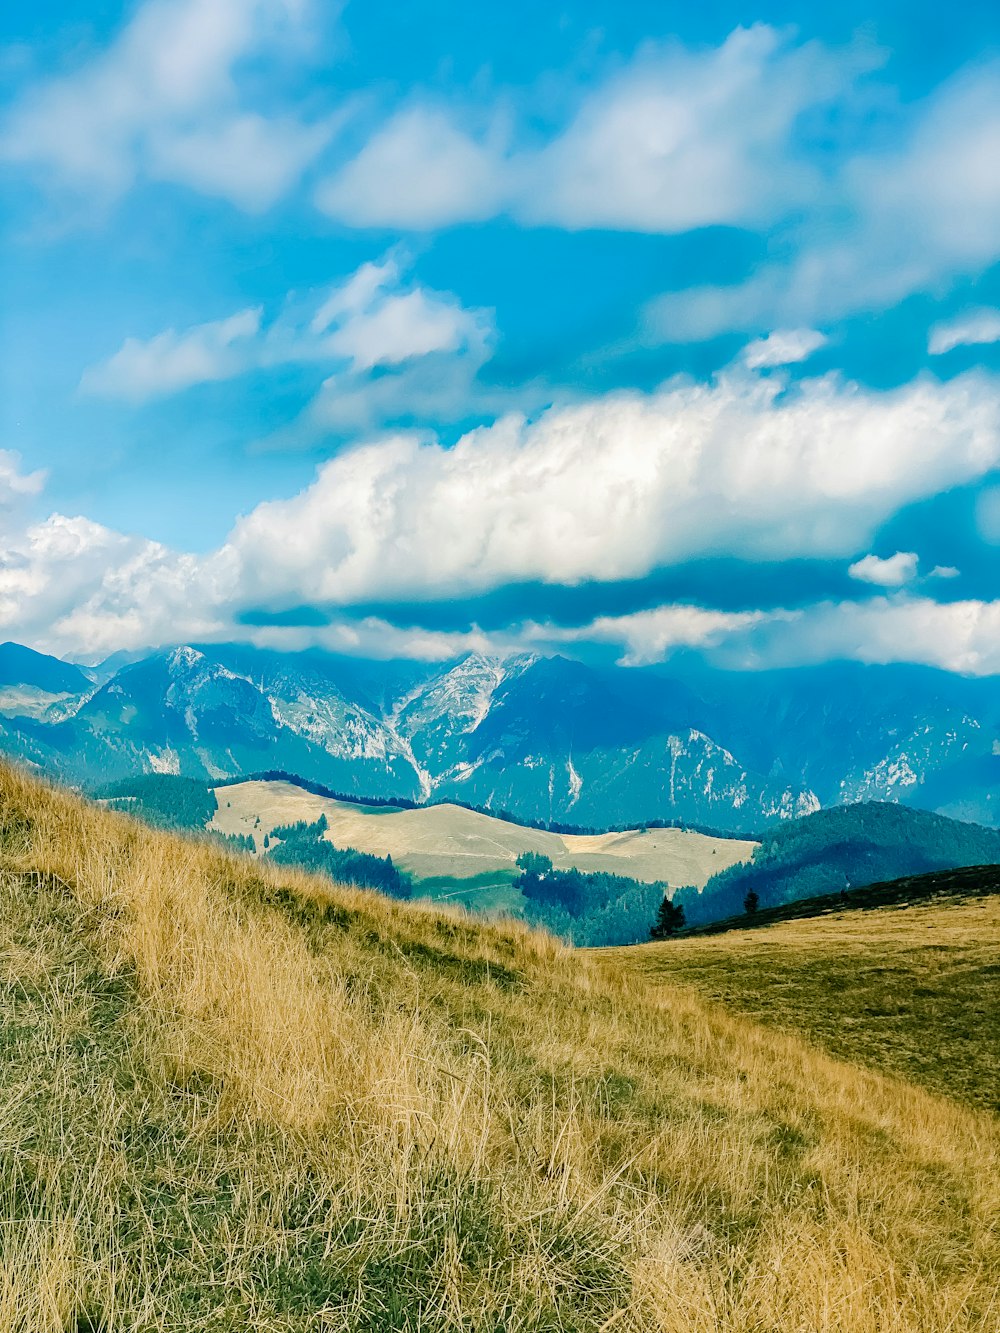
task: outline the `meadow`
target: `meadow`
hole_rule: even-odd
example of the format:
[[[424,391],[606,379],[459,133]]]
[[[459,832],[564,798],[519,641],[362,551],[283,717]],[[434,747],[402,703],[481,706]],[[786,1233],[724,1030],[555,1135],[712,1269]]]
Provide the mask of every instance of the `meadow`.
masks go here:
[[[1000,895],[849,911],[722,934],[675,939],[664,945],[646,945],[614,952],[620,965],[657,984],[680,984],[753,1019],[799,1033],[839,1058],[894,1073],[946,1095],[1000,1114]]]
[[[1000,1121],[985,1111],[824,1053],[796,1035],[761,1025],[659,975],[653,979],[611,954],[581,955],[514,922],[475,923],[458,912],[388,900],[154,830],[3,768],[0,772],[0,1243],[0,1328],[6,1333],[244,1333],[459,1333],[650,1333],[994,1333],[1000,1319]]]
[[[286,781],[250,781],[216,788],[218,807],[211,826],[226,834],[251,834],[259,844],[272,828],[300,820],[311,822],[325,814],[329,827],[328,837],[337,845],[392,858],[395,863],[414,877],[418,894],[446,900],[480,911],[522,912],[521,894],[512,887],[519,853],[530,851],[548,856],[557,869],[575,868],[588,873],[604,871],[647,882],[663,880],[672,885],[703,885],[712,874],[751,857],[756,844],[746,840],[713,837],[681,829],[652,829],[590,835],[560,834],[528,827],[447,803],[414,809],[366,806],[314,794]]]

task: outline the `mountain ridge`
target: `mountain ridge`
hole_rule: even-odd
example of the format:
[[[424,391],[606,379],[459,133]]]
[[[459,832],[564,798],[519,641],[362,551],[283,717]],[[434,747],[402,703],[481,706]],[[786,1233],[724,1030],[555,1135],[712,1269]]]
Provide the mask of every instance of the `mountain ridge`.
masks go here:
[[[886,799],[990,824],[1000,820],[1000,679],[952,677],[942,672],[844,664],[771,673],[725,673],[680,662],[675,670],[598,666],[566,658],[519,654],[503,658],[474,653],[449,663],[371,662],[311,650],[295,654],[231,644],[160,649],[107,673],[79,671],[77,692],[54,703],[8,697],[0,721],[0,750],[81,785],[147,771],[219,779],[279,768],[349,794],[428,800],[451,799],[536,820],[598,827],[663,819],[747,833],[776,820],[855,800]]]

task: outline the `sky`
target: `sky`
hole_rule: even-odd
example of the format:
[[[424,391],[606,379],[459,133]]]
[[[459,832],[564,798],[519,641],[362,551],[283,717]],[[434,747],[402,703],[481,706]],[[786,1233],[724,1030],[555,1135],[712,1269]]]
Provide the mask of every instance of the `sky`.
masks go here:
[[[267,646],[446,661],[466,652],[552,651],[646,666],[686,652],[739,671],[838,660],[921,663],[973,675],[1000,673],[1000,9],[989,3],[718,4],[421,0],[41,0],[0,13],[0,635],[79,661],[185,641],[244,640]]]

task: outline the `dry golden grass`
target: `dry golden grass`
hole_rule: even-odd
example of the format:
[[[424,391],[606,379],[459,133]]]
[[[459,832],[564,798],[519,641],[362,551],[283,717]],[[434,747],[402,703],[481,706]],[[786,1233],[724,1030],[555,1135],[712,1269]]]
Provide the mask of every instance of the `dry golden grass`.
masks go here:
[[[512,924],[474,925],[461,917],[337,888],[161,834],[0,769],[0,1329],[31,1333],[174,1331],[445,1331],[733,1333],[993,1333],[1000,1324],[1000,1126],[995,1119],[819,1054],[798,1040],[726,1015],[685,990],[658,987]]]

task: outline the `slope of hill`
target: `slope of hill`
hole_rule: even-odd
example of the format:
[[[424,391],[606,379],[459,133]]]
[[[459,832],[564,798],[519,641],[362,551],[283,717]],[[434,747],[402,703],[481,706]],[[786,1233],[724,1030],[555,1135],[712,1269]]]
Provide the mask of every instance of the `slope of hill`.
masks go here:
[[[782,922],[765,927],[701,936],[681,937],[661,945],[645,945],[612,954],[620,965],[654,982],[690,985],[709,998],[761,1022],[805,1035],[835,1056],[898,1074],[941,1093],[1000,1114],[1000,866],[965,874],[934,876],[941,893],[959,896],[867,910],[850,908],[817,918]],[[928,884],[916,884],[917,893],[927,893]]]
[[[95,681],[48,711],[19,687],[1,706],[0,748],[84,786],[141,772],[165,772],[212,779],[280,769],[349,793],[453,800],[513,813],[521,818],[599,828],[661,820],[720,828],[751,837],[772,819],[794,817],[847,800],[889,800],[990,824],[1000,823],[1000,677],[972,679],[922,668],[839,664],[781,672],[719,672],[673,660],[670,669],[605,667],[524,654],[498,659],[477,654],[443,664],[362,662],[316,651],[286,654],[236,645],[205,645],[160,651],[89,672]],[[864,718],[859,719],[856,699],[865,698]]]
[[[713,837],[677,829],[636,830],[595,835],[568,835],[533,829],[449,804],[410,809],[364,806],[316,795],[290,783],[253,781],[216,788],[218,807],[211,826],[226,834],[252,834],[259,845],[275,826],[327,817],[329,841],[381,856],[388,855],[417,881],[417,891],[435,898],[449,898],[478,910],[519,910],[524,905],[511,889],[518,855],[529,850],[548,856],[557,868],[574,867],[587,872],[608,871],[641,881],[703,884],[716,867],[730,866],[749,857],[757,844],[748,841]]]
[[[290,1333],[452,1333],[456,1330],[789,1333],[823,1328],[861,1333],[993,1333],[1000,1266],[1000,1127],[995,1119],[821,1055],[792,1036],[768,1032],[675,988],[652,989],[614,964],[577,955],[513,925],[473,925],[460,917],[344,890],[160,833],[0,770],[0,1015],[2,1095],[0,1325],[27,1333],[79,1330]]]
[[[940,899],[975,898],[1000,895],[1000,865],[965,866],[870,884],[844,892],[801,899],[772,908],[760,909],[721,919],[684,931],[685,937],[723,933],[733,930],[759,930],[784,921],[799,921],[846,911],[868,911],[891,907],[907,907]]]
[[[679,894],[689,925],[699,925],[740,913],[748,892],[757,893],[760,908],[769,908],[807,898],[853,890],[861,886],[936,870],[1000,863],[1000,831],[884,802],[866,802],[826,810],[770,828],[748,863],[721,870],[702,889]]]

